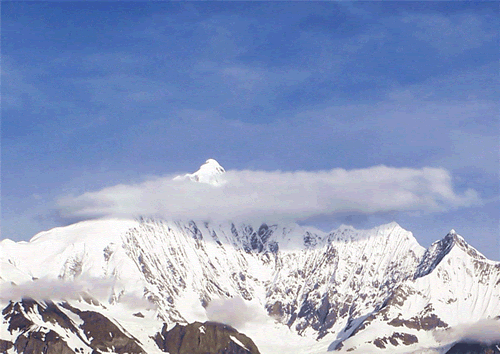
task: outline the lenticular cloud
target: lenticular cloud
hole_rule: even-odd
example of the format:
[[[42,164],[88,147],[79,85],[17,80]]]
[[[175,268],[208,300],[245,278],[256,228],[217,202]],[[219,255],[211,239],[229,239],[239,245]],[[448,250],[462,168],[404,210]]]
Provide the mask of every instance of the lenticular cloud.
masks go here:
[[[301,171],[295,172],[234,170],[223,173],[223,182],[215,184],[197,182],[192,178],[193,174],[188,178],[161,177],[137,184],[123,184],[110,187],[76,196],[66,196],[58,200],[61,216],[68,218],[84,218],[114,216],[128,217],[141,215],[156,216],[167,218],[189,218],[230,219],[247,218],[284,219],[298,221],[320,215],[330,215],[347,212],[368,214],[395,211],[445,211],[453,208],[469,206],[480,202],[478,195],[473,189],[460,193],[454,192],[451,176],[448,171],[440,168],[394,168],[383,166],[376,166],[369,168],[353,170],[335,169],[328,171]]]

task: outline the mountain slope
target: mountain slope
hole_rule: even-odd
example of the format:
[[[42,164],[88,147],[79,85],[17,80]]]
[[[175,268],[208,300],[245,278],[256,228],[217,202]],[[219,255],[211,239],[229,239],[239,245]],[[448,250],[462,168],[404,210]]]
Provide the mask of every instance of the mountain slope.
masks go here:
[[[71,305],[67,302],[36,301],[32,299],[24,299],[18,302],[11,302],[3,309],[2,314],[4,320],[0,328],[3,339],[0,343],[0,349],[2,353],[9,353],[92,354],[104,352],[110,352],[118,354],[132,354],[161,353],[167,351],[172,354],[179,353],[227,354],[231,353],[248,354],[258,354],[259,352],[255,345],[249,338],[230,327],[220,323],[208,322],[203,324],[197,323],[186,326],[177,325],[168,331],[166,324],[153,336],[144,336],[136,337],[128,332],[121,324],[131,321],[124,321],[118,322],[108,314],[93,310],[82,310]],[[75,302],[76,306],[86,308],[85,303]],[[138,321],[144,315],[136,314]]]
[[[365,320],[357,329],[355,335],[343,344],[349,347],[353,353],[370,351],[372,346],[388,348],[395,353],[404,340],[393,338],[397,334],[408,337],[406,346],[411,345],[418,347],[425,345],[433,346],[436,342],[433,333],[464,323],[473,323],[485,318],[494,318],[500,315],[500,264],[488,260],[452,230],[446,237],[430,246],[423,257],[412,280],[401,284],[386,302],[382,309]],[[450,344],[445,339],[441,339],[442,344]],[[372,338],[375,332],[377,338]]]
[[[496,316],[500,305],[500,265],[486,259],[459,236],[451,233],[425,251],[409,233],[394,223],[363,232],[346,226],[329,233],[293,225],[216,224],[191,222],[104,220],[84,222],[38,234],[29,243],[14,243],[8,240],[2,241],[2,294],[4,303],[6,294],[20,295],[25,288],[29,294],[30,284],[59,281],[72,286],[81,295],[68,297],[63,291],[45,295],[53,299],[66,299],[70,303],[81,302],[85,294],[94,294],[95,304],[113,309],[137,310],[170,326],[209,319],[210,304],[219,299],[240,298],[259,305],[278,325],[306,338],[320,339],[318,348],[346,350],[352,348],[358,350],[416,348],[425,343],[436,344],[431,331],[467,321]],[[36,262],[37,250],[43,250],[43,268]],[[374,337],[372,328],[380,335]]]
[[[225,172],[224,168],[214,159],[208,159],[199,169],[199,170],[191,174],[186,174],[182,176],[178,176],[173,179],[176,180],[190,180],[196,182],[204,183],[209,184],[216,186],[220,185],[224,183],[223,175]]]
[[[366,231],[343,226],[329,233],[293,224],[213,222],[186,220],[142,219],[138,220],[115,219],[86,221],[40,233],[27,242],[0,241],[0,302],[4,310],[0,336],[0,347],[15,353],[35,349],[64,352],[75,347],[81,352],[104,350],[156,353],[166,349],[169,344],[158,340],[174,330],[189,333],[202,322],[219,321],[245,331],[256,342],[262,353],[319,353],[333,350],[357,353],[408,353],[420,350],[442,354],[461,338],[449,337],[447,331],[463,324],[500,316],[500,263],[488,260],[453,231],[424,250],[409,231],[392,222]],[[211,185],[215,188],[225,183],[224,170],[214,159],[209,159],[197,172],[175,178]],[[88,321],[101,321],[114,338],[102,338],[87,331]],[[230,340],[225,336],[219,351],[245,339]]]

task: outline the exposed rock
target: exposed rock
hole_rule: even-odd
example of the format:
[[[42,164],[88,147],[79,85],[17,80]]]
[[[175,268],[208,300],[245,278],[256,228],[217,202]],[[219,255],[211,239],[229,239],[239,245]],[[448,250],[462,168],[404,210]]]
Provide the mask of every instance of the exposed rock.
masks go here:
[[[349,349],[356,341],[350,339],[362,331],[365,342],[386,347],[389,353],[397,344],[399,349],[415,339],[408,335],[393,336],[393,331],[410,332],[418,336],[430,337],[427,332],[440,327],[454,326],[469,319],[464,314],[496,316],[499,305],[500,264],[486,260],[455,233],[451,233],[425,251],[408,232],[393,223],[366,232],[344,227],[328,234],[296,225],[244,224],[150,220],[142,220],[115,234],[116,222],[94,225],[75,226],[62,233],[51,231],[37,238],[41,250],[51,251],[56,242],[66,252],[45,257],[48,263],[37,268],[50,267],[50,274],[67,274],[68,281],[81,272],[82,279],[92,274],[119,279],[106,303],[101,303],[87,293],[78,293],[77,301],[69,300],[77,309],[58,303],[28,301],[10,303],[4,311],[5,345],[14,344],[22,334],[27,342],[41,326],[51,329],[68,342],[75,353],[112,350],[135,352],[158,350],[151,339],[160,328],[137,325],[147,323],[146,308],[139,307],[130,312],[123,307],[125,321],[120,323],[109,316],[126,297],[128,292],[138,292],[155,305],[157,318],[166,323],[170,330],[177,323],[186,324],[189,312],[184,295],[192,292],[204,308],[214,299],[239,297],[263,305],[271,317],[290,329],[291,333],[307,336],[318,340],[336,335],[335,344]],[[7,259],[9,271],[24,263],[23,246],[6,243],[15,255]],[[43,270],[26,268],[23,272],[47,277]],[[78,233],[82,235],[84,248],[72,244]],[[225,336],[223,340],[233,346],[249,348]],[[164,346],[166,330],[155,338]],[[464,309],[456,319],[453,313],[457,308]],[[7,282],[12,282],[3,272],[0,276]],[[28,253],[36,259],[37,253]]]
[[[375,345],[379,348],[383,348],[382,349],[386,348],[384,340],[380,339],[382,338],[378,338],[373,341],[374,345]]]
[[[9,341],[3,340],[0,339],[0,353],[4,353],[8,351],[7,350],[11,349],[14,345],[13,343]]]
[[[426,251],[414,275],[414,279],[425,276],[431,273],[448,253],[449,253],[455,244],[457,239],[457,235],[453,232],[450,232],[446,237],[441,240],[434,242]]]
[[[456,343],[451,349],[446,352],[446,354],[500,354],[500,343],[493,344],[487,345],[476,343]]]
[[[380,348],[386,348],[386,345],[390,343],[390,344],[394,346],[398,346],[400,344],[399,342],[400,340],[402,344],[407,345],[418,343],[418,338],[414,335],[406,333],[394,332],[390,337],[386,337],[378,338],[373,341],[373,344]]]
[[[69,348],[66,342],[54,331],[45,328],[41,328],[37,331],[32,331],[26,332],[18,337],[14,345],[16,349],[17,353],[23,353],[28,354],[33,353],[56,354],[74,354],[75,352]]]
[[[267,305],[267,310],[269,315],[275,318],[280,319],[284,316],[284,312],[283,305],[281,302],[282,301],[276,301],[275,303],[271,305]]]
[[[422,317],[413,317],[408,320],[397,318],[392,320],[387,324],[397,327],[406,326],[404,327],[420,330],[426,330],[426,331],[434,329],[438,327],[447,328],[448,324],[444,322],[438,317],[434,314]]]
[[[251,339],[230,326],[214,322],[207,322],[203,323],[195,322],[184,326],[177,324],[172,329],[167,331],[167,325],[164,325],[162,331],[155,336],[154,339],[160,349],[171,354],[259,354],[259,351]]]
[[[123,333],[120,329],[107,318],[99,313],[90,311],[83,311],[77,314],[84,320],[84,324],[81,326],[86,336],[91,339],[91,346],[95,349],[105,351],[110,348],[114,348],[113,352],[120,353],[127,353],[131,354],[136,353],[146,353],[137,343],[136,339]]]
[[[20,333],[14,344],[18,353],[70,354],[74,352],[62,338],[62,334],[72,333],[83,342],[87,344],[96,352],[106,352],[111,350],[115,353],[141,354],[146,352],[139,345],[137,339],[125,333],[110,320],[100,313],[91,311],[82,311],[75,308],[66,303],[56,304],[50,301],[39,302],[31,299],[24,299],[19,302],[12,302],[3,309],[4,320],[9,322],[8,332],[19,331]],[[72,312],[82,320],[82,324],[78,326],[61,310],[60,306]],[[38,317],[39,321],[51,324],[51,329],[36,324],[26,316],[28,312],[32,318]],[[9,342],[0,344],[7,347]]]
[[[24,300],[20,303],[18,302],[16,303],[10,302],[8,306],[3,309],[2,314],[4,317],[5,321],[9,323],[8,330],[11,333],[16,330],[22,332],[27,330],[34,323],[27,319],[24,315],[22,310],[21,305],[25,305]]]

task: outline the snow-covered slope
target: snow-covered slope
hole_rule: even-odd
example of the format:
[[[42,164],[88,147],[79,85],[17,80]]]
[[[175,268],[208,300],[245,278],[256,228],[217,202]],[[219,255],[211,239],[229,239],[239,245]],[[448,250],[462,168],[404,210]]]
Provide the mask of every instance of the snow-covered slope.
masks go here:
[[[22,298],[33,298],[37,306],[46,306],[44,300],[52,300],[56,307],[78,321],[80,311],[97,312],[121,328],[124,336],[138,339],[138,345],[148,353],[160,350],[151,340],[165,324],[170,328],[175,325],[214,320],[227,323],[243,331],[255,341],[262,353],[323,353],[329,350],[360,353],[397,352],[405,353],[424,349],[442,352],[454,343],[435,333],[447,328],[500,315],[500,263],[489,261],[453,231],[426,249],[419,245],[411,233],[392,223],[369,230],[357,230],[346,225],[329,233],[293,224],[280,224],[151,220],[113,220],[88,221],[39,233],[29,242],[1,241],[0,246],[0,301],[4,310],[0,339],[14,343],[23,333],[9,330],[13,316],[7,316]],[[215,185],[223,183],[223,168],[214,160],[209,160],[196,173],[180,177]],[[47,326],[67,341],[86,341],[78,332]],[[44,325],[41,311],[26,311],[37,328]]]
[[[199,170],[191,174],[186,174],[182,176],[178,176],[173,179],[176,180],[181,180],[186,179],[197,182],[209,184],[216,186],[224,183],[224,180],[222,176],[225,172],[224,168],[214,159],[208,159],[199,169]]]
[[[384,348],[391,352],[406,352],[410,349],[445,347],[458,338],[446,335],[447,330],[460,325],[477,323],[481,320],[500,318],[500,263],[488,260],[452,230],[446,237],[430,246],[416,270],[413,279],[400,284],[384,304],[383,308],[369,316],[356,330],[355,335],[341,344],[354,353],[367,353],[375,347]],[[497,337],[500,343],[500,331]]]
[[[334,349],[379,350],[380,340],[389,351],[415,349],[422,345],[437,346],[431,330],[500,315],[500,265],[486,259],[459,236],[451,233],[425,251],[410,234],[394,222],[365,232],[344,226],[330,233],[324,233],[295,225],[280,225],[216,224],[189,222],[106,220],[85,222],[41,233],[28,242],[15,243],[6,239],[1,243],[2,281],[2,300],[7,307],[9,300],[18,300],[22,295],[68,301],[76,307],[89,295],[96,300],[97,312],[105,309],[111,314],[139,311],[168,325],[209,320],[211,303],[222,299],[241,298],[245,310],[259,308],[262,316],[270,316],[265,322],[271,329],[286,336],[297,337],[297,352],[304,352],[304,346],[318,352]],[[267,346],[250,320],[240,324],[259,347]],[[404,334],[395,347],[388,340],[395,332]],[[319,342],[315,344],[301,340],[298,335]],[[53,286],[58,282],[65,285]]]

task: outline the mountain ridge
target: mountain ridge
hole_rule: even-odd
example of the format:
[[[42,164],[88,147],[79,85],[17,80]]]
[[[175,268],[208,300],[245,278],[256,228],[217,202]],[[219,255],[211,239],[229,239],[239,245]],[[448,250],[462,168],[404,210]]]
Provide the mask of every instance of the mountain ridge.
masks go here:
[[[357,353],[445,353],[458,339],[448,339],[444,332],[468,322],[500,317],[500,263],[487,259],[453,230],[427,248],[422,247],[411,233],[395,222],[362,231],[346,224],[328,232],[292,223],[242,222],[141,218],[88,220],[38,233],[28,242],[14,242],[7,239],[0,241],[0,304],[3,308],[0,329],[0,346],[10,353],[20,353],[43,348],[62,353],[91,353],[95,350],[158,353],[166,351],[202,350],[200,333],[201,323],[219,322],[245,331],[257,343],[258,350],[243,336],[215,327],[211,333],[226,334],[217,341],[210,339],[205,343],[218,353],[242,352],[315,354],[330,351]],[[174,180],[202,183],[218,188],[225,184],[225,170],[212,158],[193,173],[177,176]],[[109,330],[109,336],[94,334],[90,321],[97,321]],[[181,337],[187,333],[192,337],[183,348]],[[165,339],[168,334],[176,344]]]
[[[386,329],[409,328],[400,340],[389,333],[376,342],[390,348],[392,344],[387,338],[402,345],[419,345],[408,338],[422,337],[423,330],[441,328],[429,326],[414,330],[415,324],[434,315],[438,324],[454,325],[437,310],[428,310],[437,306],[430,299],[441,295],[421,295],[443,280],[436,274],[453,276],[446,262],[470,262],[471,268],[478,267],[477,280],[482,279],[480,266],[493,275],[482,281],[489,290],[490,307],[479,309],[478,319],[490,312],[499,304],[498,285],[488,288],[490,278],[500,282],[500,264],[487,260],[479,253],[469,252],[472,248],[460,236],[450,233],[427,249],[420,246],[412,234],[393,222],[370,230],[359,230],[344,226],[328,233],[296,225],[262,224],[251,225],[230,223],[213,225],[206,222],[171,222],[162,220],[144,219],[140,220],[105,220],[87,221],[37,234],[30,242],[18,243],[2,240],[0,261],[21,273],[23,277],[14,272],[0,273],[3,291],[11,280],[19,286],[54,279],[63,282],[83,282],[79,289],[92,293],[93,280],[114,279],[106,296],[97,301],[105,307],[123,307],[143,299],[151,309],[140,311],[151,318],[158,318],[171,326],[177,323],[186,324],[194,320],[210,320],[205,313],[215,299],[241,298],[245,303],[258,302],[266,315],[300,336],[330,341],[336,336],[346,350],[354,338],[363,338],[363,334],[380,319]],[[399,314],[412,296],[419,309],[407,310],[404,317]],[[40,250],[45,250],[44,270],[33,260]],[[478,289],[472,296],[485,296]],[[189,300],[190,306],[181,305]],[[403,327],[393,326],[400,323]]]

